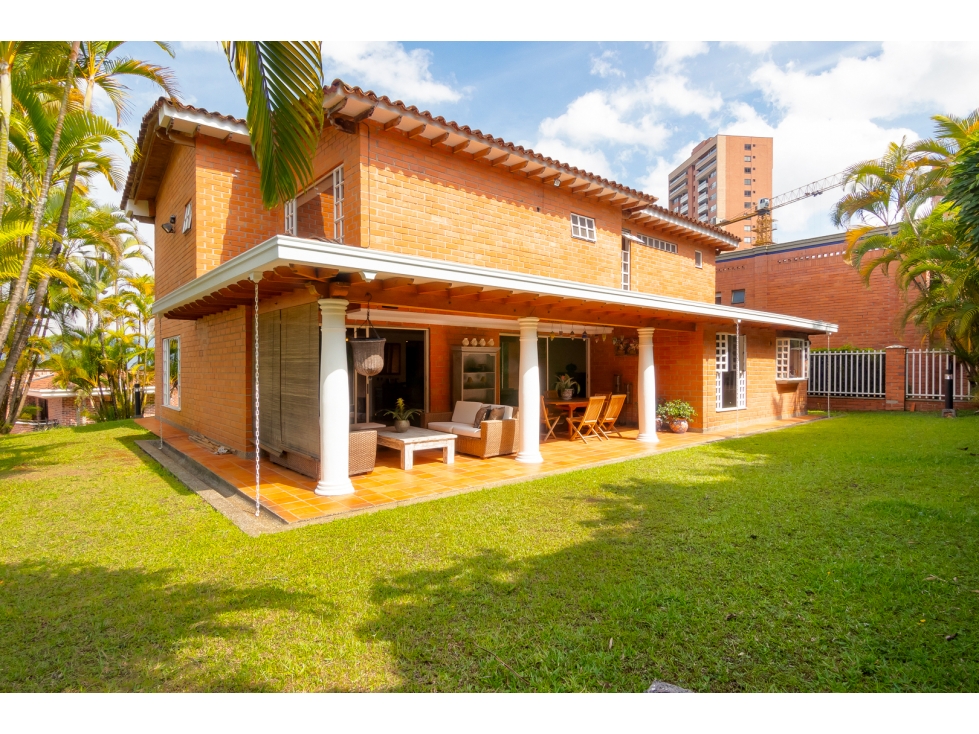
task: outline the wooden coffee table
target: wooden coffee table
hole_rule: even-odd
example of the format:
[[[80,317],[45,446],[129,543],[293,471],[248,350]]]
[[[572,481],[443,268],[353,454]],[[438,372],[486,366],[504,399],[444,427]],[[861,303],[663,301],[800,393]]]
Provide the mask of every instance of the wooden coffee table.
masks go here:
[[[409,470],[413,469],[413,455],[415,451],[434,449],[443,449],[443,463],[450,465],[454,463],[455,443],[457,437],[452,434],[415,427],[410,427],[405,433],[397,433],[392,427],[377,431],[377,444],[383,446],[398,450],[401,454],[401,470]]]

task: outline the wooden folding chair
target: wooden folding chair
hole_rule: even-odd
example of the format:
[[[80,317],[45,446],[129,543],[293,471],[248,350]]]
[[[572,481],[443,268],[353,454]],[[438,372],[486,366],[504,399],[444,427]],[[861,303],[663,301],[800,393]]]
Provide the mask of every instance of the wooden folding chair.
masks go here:
[[[616,395],[614,393],[605,404],[603,411],[596,425],[598,431],[607,438],[609,433],[615,433],[621,438],[622,434],[615,424],[618,419],[627,396],[623,394]]]
[[[604,396],[591,396],[589,400],[588,404],[582,417],[576,424],[573,420],[569,422],[573,432],[572,441],[575,434],[579,437],[587,444],[586,435],[592,435],[602,440],[602,435],[595,430],[605,400]]]
[[[540,419],[543,426],[547,428],[548,432],[544,439],[544,443],[551,438],[555,438],[554,432],[560,422],[561,416],[559,415],[553,417],[549,416],[546,403],[543,396],[541,396],[541,404]]]

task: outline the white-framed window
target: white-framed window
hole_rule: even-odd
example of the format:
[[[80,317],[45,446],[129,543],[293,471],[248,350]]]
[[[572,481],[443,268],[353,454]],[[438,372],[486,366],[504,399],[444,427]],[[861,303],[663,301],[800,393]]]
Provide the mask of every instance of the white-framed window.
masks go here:
[[[635,235],[640,239],[643,245],[649,247],[669,253],[677,254],[677,245],[674,243],[655,238],[652,238],[642,234]]]
[[[752,241],[752,237],[748,236],[746,237],[744,237],[743,240],[746,244],[750,244]]]
[[[745,178],[744,181],[744,185],[747,186],[751,185],[752,181],[752,179],[750,178]]]
[[[744,225],[744,231],[752,231],[753,227],[752,225]]]
[[[807,339],[787,338],[777,338],[776,343],[776,378],[782,380],[808,380],[809,343]]]
[[[164,379],[163,406],[173,409],[179,410],[181,405],[180,364],[180,336],[163,338],[163,373]]]
[[[731,301],[732,305],[743,304],[745,303],[745,289],[737,289],[732,291],[732,297]]]
[[[295,236],[296,234],[296,213],[297,207],[295,198],[293,198],[284,202],[284,224],[285,234]]]
[[[695,268],[703,268],[703,253],[700,251],[694,251]]]
[[[631,286],[631,241],[624,236],[622,237],[621,258],[621,286],[622,290],[630,290]]]
[[[343,242],[344,232],[344,208],[343,204],[345,189],[343,170],[342,165],[332,171],[333,208],[334,210],[334,239],[340,242]]]
[[[571,224],[572,236],[578,238],[594,242],[596,239],[595,219],[571,213]]]
[[[183,222],[182,229],[182,233],[187,233],[191,229],[193,213],[192,202],[186,202]]]
[[[753,156],[747,155],[744,156],[744,161],[747,162],[751,162]]]
[[[741,334],[739,345],[737,335],[729,333],[717,333],[715,343],[716,399],[716,411],[744,409],[746,404],[747,338]]]

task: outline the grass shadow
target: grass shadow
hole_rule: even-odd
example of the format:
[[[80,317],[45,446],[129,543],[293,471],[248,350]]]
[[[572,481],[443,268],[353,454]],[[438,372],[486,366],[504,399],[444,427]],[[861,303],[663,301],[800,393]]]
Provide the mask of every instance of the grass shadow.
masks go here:
[[[112,568],[88,564],[66,564],[44,560],[0,565],[0,601],[3,615],[0,630],[4,664],[0,671],[0,689],[5,691],[122,690],[265,690],[260,677],[250,673],[240,660],[222,658],[219,651],[239,646],[260,635],[262,625],[274,619],[276,612],[304,612],[328,618],[335,614],[335,607],[308,594],[286,591],[266,583],[240,587],[216,582],[183,583],[174,579],[176,572],[167,570],[149,572],[136,568]]]

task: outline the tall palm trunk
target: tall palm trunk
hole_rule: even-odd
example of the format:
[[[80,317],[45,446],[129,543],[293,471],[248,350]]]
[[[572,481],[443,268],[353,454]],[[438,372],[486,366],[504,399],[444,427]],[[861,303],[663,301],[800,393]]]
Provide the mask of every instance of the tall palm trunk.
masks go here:
[[[7,180],[9,132],[10,128],[10,117],[12,109],[12,88],[11,81],[12,63],[8,58],[0,59],[0,223],[2,223],[5,199],[5,192]]]
[[[28,338],[37,322],[42,306],[46,302],[47,292],[50,282],[50,276],[43,275],[36,286],[31,307],[28,312],[19,323],[5,363],[0,375],[0,380],[9,379],[14,374],[22,354],[28,342]],[[77,162],[72,168],[66,186],[66,191],[54,241],[48,259],[52,265],[56,265],[67,230],[71,200],[78,171]],[[0,392],[0,401],[5,395]]]
[[[46,202],[57,159],[62,129],[69,104],[80,45],[79,40],[72,43],[64,92],[51,144],[47,166],[35,210],[32,232],[24,254],[24,262],[0,326],[0,349],[7,341],[15,316],[19,311],[26,295],[28,277],[33,263],[34,254],[38,245]],[[0,390],[5,391],[0,396],[0,401],[4,396],[7,388],[0,384]]]

